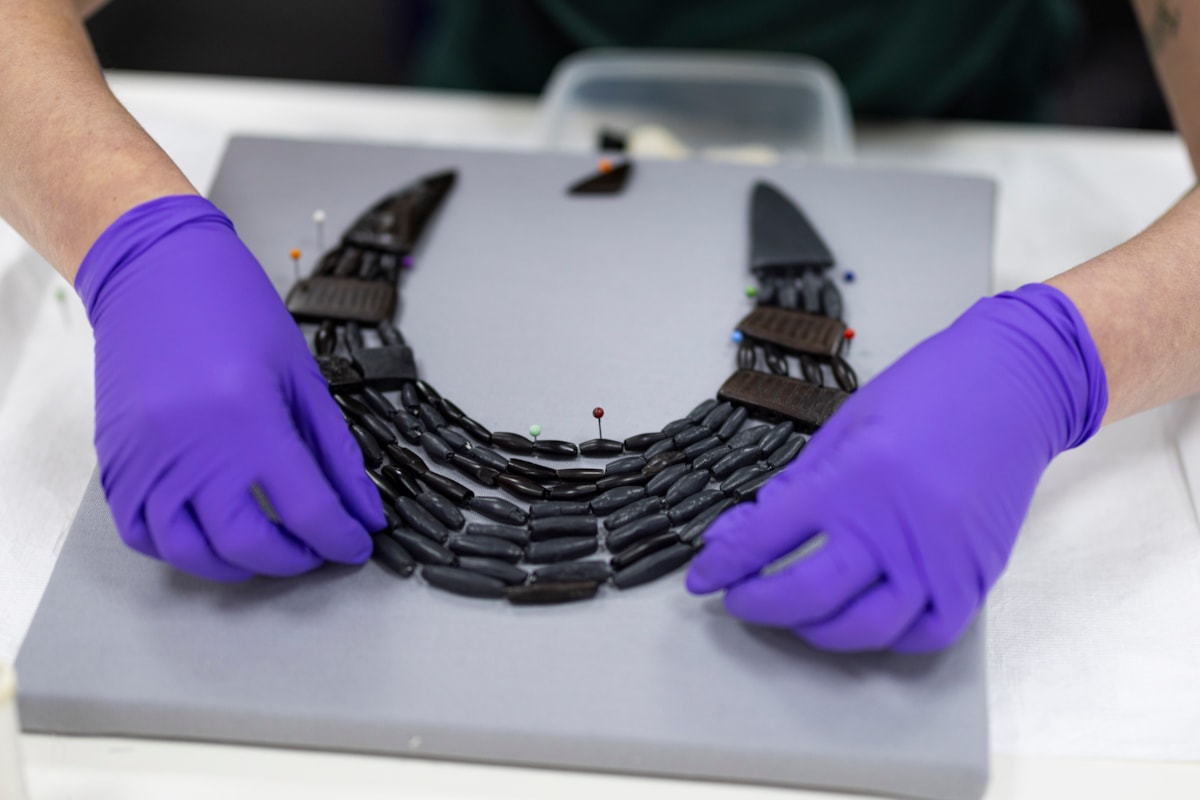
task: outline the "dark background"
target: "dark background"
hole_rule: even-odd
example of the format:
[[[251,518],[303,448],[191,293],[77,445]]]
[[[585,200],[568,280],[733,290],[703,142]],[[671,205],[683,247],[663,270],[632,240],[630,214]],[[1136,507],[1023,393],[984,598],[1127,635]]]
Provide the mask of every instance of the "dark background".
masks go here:
[[[90,20],[89,29],[103,64],[108,68],[401,85],[407,82],[411,66],[408,57],[428,23],[429,13],[424,0],[356,0],[338,3],[301,0],[114,0]],[[1079,4],[1086,21],[1084,35],[1062,75],[1054,83],[1048,123],[1170,129],[1170,122],[1128,0],[1087,0]]]

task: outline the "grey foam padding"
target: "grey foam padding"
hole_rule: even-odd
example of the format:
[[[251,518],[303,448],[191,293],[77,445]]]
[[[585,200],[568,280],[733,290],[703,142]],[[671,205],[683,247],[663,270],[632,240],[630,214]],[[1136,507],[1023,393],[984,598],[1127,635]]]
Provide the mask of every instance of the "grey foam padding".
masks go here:
[[[811,650],[787,633],[745,626],[724,613],[719,600],[686,594],[681,573],[623,594],[609,587],[588,604],[535,608],[461,598],[393,577],[377,566],[326,568],[300,579],[221,586],[194,580],[123,549],[96,483],[90,487],[20,656],[21,717],[28,731],[243,742],[849,789],[958,800],[982,795],[988,759],[982,628],[978,625],[950,651],[930,656],[835,656]],[[564,190],[594,166],[588,157],[240,139],[232,141],[213,193],[283,292],[292,280],[288,250],[298,245],[314,261],[312,210],[328,212],[327,244],[376,197],[433,170],[457,167],[461,180],[429,232],[404,283],[399,320],[424,377],[492,429],[522,431],[536,421],[548,437],[580,441],[597,433],[592,407],[605,407],[604,433],[614,439],[657,428],[713,394],[735,364],[728,333],[747,309],[747,200],[754,180],[767,177],[800,203],[855,283],[843,285],[849,322],[860,332],[850,359],[867,378],[989,290],[993,186],[977,179],[823,167],[758,168],[663,162],[642,162],[621,197],[567,197]]]

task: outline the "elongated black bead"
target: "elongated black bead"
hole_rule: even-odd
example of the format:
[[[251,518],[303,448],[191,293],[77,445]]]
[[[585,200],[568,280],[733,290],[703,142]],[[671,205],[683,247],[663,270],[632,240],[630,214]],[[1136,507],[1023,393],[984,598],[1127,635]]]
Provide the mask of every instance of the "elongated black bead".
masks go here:
[[[528,518],[527,512],[509,501],[502,498],[477,495],[468,502],[469,509],[497,522],[515,525],[524,525]]]
[[[412,382],[406,382],[400,388],[402,405],[408,410],[415,411],[421,401],[415,386]]]
[[[738,486],[756,478],[760,475],[770,470],[769,466],[759,463],[755,463],[747,465],[736,470],[726,478],[720,485],[721,490],[727,494],[732,495]]]
[[[672,525],[669,517],[666,513],[660,512],[646,517],[641,518],[610,532],[605,539],[605,543],[608,550],[613,553],[618,553],[643,540],[664,532]]]
[[[528,526],[531,540],[535,542],[556,538],[588,536],[595,537],[597,533],[597,520],[590,516],[556,516],[531,519]]]
[[[716,464],[712,470],[714,476],[719,480],[727,477],[740,468],[756,462],[762,454],[758,446],[751,445],[732,452]]]
[[[480,423],[469,416],[465,416],[457,422],[471,437],[481,444],[487,445],[491,444],[492,434],[489,430]]]
[[[617,554],[611,557],[610,562],[612,570],[620,570],[644,558],[653,553],[680,542],[679,537],[676,533],[669,531],[640,541]]]
[[[411,442],[415,443],[419,441],[424,429],[418,418],[406,411],[400,410],[393,415],[392,420],[393,423],[404,438]]]
[[[615,488],[644,485],[648,480],[648,476],[642,475],[640,469],[638,472],[630,474],[614,475],[608,475],[596,483],[598,491],[605,492]]]
[[[623,443],[624,450],[627,452],[639,452],[643,451],[654,444],[667,438],[666,434],[659,432],[649,432],[632,436],[625,439]]]
[[[673,421],[664,426],[662,429],[663,434],[668,437],[673,437],[684,430],[694,426],[696,424],[686,418],[682,418]]]
[[[463,434],[448,426],[444,426],[438,429],[438,434],[455,452],[462,453],[468,451],[471,446],[469,441]]]
[[[392,505],[385,503],[383,509],[386,521],[386,531],[392,531],[403,523]]]
[[[415,499],[423,508],[429,512],[443,524],[452,531],[461,530],[465,524],[465,518],[459,509],[447,498],[435,492],[421,492]]]
[[[619,455],[623,452],[624,448],[622,443],[618,441],[609,439],[592,439],[579,444],[579,451],[580,455],[588,457],[606,457]]]
[[[665,506],[661,497],[647,496],[626,506],[610,515],[604,522],[604,526],[607,530],[612,531],[625,525],[635,520],[663,510]]]
[[[700,426],[694,426],[688,428],[674,436],[673,439],[676,449],[681,450],[690,445],[712,436],[712,432],[707,428]]]
[[[381,467],[380,471],[400,496],[414,498],[425,489],[413,479],[410,475],[394,465],[388,464]]]
[[[447,545],[450,550],[460,555],[494,558],[514,563],[518,562],[522,558],[523,550],[521,546],[512,542],[503,539],[476,535],[459,535],[451,538]]]
[[[485,536],[503,539],[524,547],[530,540],[528,528],[521,526],[487,522],[469,522],[464,531],[464,535]]]
[[[733,490],[733,496],[739,502],[743,502],[754,499],[758,491],[763,485],[777,474],[775,471],[768,471],[755,478],[740,485]]]
[[[504,473],[497,476],[496,481],[497,486],[509,492],[515,496],[533,499],[544,499],[547,495],[547,491],[542,485],[531,479],[523,476]]]
[[[381,534],[373,537],[374,546],[371,557],[399,576],[407,578],[412,575],[416,567],[416,561],[397,540],[388,534]]]
[[[529,573],[517,566],[506,561],[491,558],[461,555],[458,559],[457,563],[460,568],[486,575],[500,580],[509,586],[516,586],[524,584],[529,579]]]
[[[725,493],[718,489],[706,489],[687,497],[672,507],[668,512],[673,525],[681,525],[688,522],[715,504],[725,499]]]
[[[757,425],[741,431],[731,438],[728,442],[728,446],[734,450],[750,445],[758,444],[770,429],[769,425]]]
[[[383,454],[379,443],[372,435],[359,425],[351,424],[350,429],[363,454],[364,465],[373,468],[377,468],[383,463]]]
[[[457,425],[466,415],[458,406],[446,398],[443,397],[436,406],[445,418],[450,422]]]
[[[722,440],[713,434],[685,447],[682,451],[684,458],[688,461],[692,461],[701,455],[712,450],[723,446]]]
[[[565,483],[552,487],[548,492],[547,497],[552,500],[588,500],[600,493],[596,483]]]
[[[710,469],[725,456],[731,452],[731,448],[727,446],[722,446],[709,450],[697,457],[691,462],[694,469]]]
[[[449,463],[453,466],[479,483],[489,487],[496,487],[496,480],[500,472],[477,461],[471,456],[461,453],[453,453],[450,458]]]
[[[522,476],[544,483],[558,480],[557,471],[544,465],[518,458],[508,459],[507,473]]]
[[[394,505],[399,496],[396,490],[386,478],[372,470],[368,469],[366,471],[371,481],[375,484],[379,491],[382,500],[385,506]]]
[[[313,344],[313,350],[316,355],[329,355],[333,353],[336,348],[336,332],[332,320],[327,320],[321,323],[314,335]]]
[[[703,489],[708,483],[712,476],[707,470],[698,470],[687,474],[674,483],[666,493],[665,498],[668,507],[672,507]]]
[[[799,433],[794,433],[789,439],[779,446],[768,455],[767,462],[771,467],[777,469],[789,463],[798,455],[805,445],[806,441],[805,437]]]
[[[587,515],[592,510],[587,502],[575,501],[547,501],[532,504],[529,509],[531,518],[535,519],[553,517]]]
[[[675,450],[675,443],[673,438],[665,438],[651,446],[642,454],[645,461],[655,458],[663,453],[669,452]]]
[[[593,553],[598,549],[598,540],[594,537],[565,537],[530,543],[526,551],[525,557],[527,562],[537,564],[555,563],[584,557]]]
[[[534,448],[532,440],[519,434],[510,432],[493,432],[490,437],[492,446],[510,452],[521,454],[531,454]]]
[[[736,503],[733,499],[726,498],[717,502],[695,517],[678,531],[682,542],[689,543],[697,541],[706,529],[723,513]]]
[[[422,564],[441,565],[450,565],[454,563],[455,557],[453,553],[441,545],[416,532],[401,528],[393,531],[389,534],[398,540],[414,559]]]
[[[590,511],[598,516],[605,516],[642,498],[647,494],[644,487],[629,486],[615,488],[608,491],[590,501]]]
[[[354,396],[343,394],[335,394],[334,399],[347,419],[358,423],[363,417],[371,413],[369,408],[365,404]]]
[[[501,472],[507,470],[509,460],[489,448],[481,446],[475,446],[466,454],[488,467]]]
[[[794,425],[791,420],[785,420],[772,427],[759,443],[762,454],[768,454],[783,443],[794,431]]]
[[[430,385],[421,379],[414,382],[417,392],[423,401],[431,405],[438,405],[442,399],[439,393]]]
[[[424,461],[413,451],[397,444],[392,444],[385,447],[385,452],[395,465],[409,473],[415,475],[423,474],[428,468]]]
[[[646,463],[646,459],[640,455],[634,455],[621,458],[615,460],[606,465],[605,470],[605,476],[617,476],[641,472]]]
[[[719,403],[708,412],[699,424],[711,431],[717,431],[733,413],[734,409],[732,403],[725,401]]]
[[[449,499],[458,505],[466,506],[474,496],[474,492],[461,483],[432,471],[429,471],[419,476],[419,480],[438,493]]]
[[[593,483],[606,476],[604,469],[590,468],[567,468],[556,470],[557,479],[561,481],[575,483]]]
[[[716,435],[723,441],[727,441],[737,434],[744,424],[748,417],[748,409],[744,406],[737,406],[731,413],[725,421],[716,430]]]
[[[385,419],[390,419],[397,409],[393,403],[381,392],[373,387],[367,386],[362,390],[361,395],[365,403],[371,408],[374,413],[379,415]]]
[[[662,453],[648,460],[641,473],[651,478],[652,477],[668,467],[675,464],[683,461],[684,457],[682,453],[678,451],[674,450]]]
[[[429,584],[445,591],[465,596],[488,599],[504,597],[507,586],[502,580],[483,574],[449,566],[424,566],[421,572],[422,576]]]
[[[673,484],[689,472],[690,465],[683,463],[677,463],[666,468],[651,478],[645,487],[646,495],[663,496]]]
[[[614,573],[613,581],[619,589],[627,589],[653,581],[670,573],[689,562],[695,554],[694,548],[687,544],[677,544],[668,547]]]
[[[540,456],[551,458],[575,458],[578,454],[578,448],[574,443],[560,440],[539,439],[534,442],[533,449],[533,453]]]
[[[403,521],[417,532],[437,542],[442,543],[446,542],[449,537],[449,532],[446,527],[415,499],[401,496],[394,505]]]
[[[694,424],[698,424],[711,410],[717,406],[718,402],[715,398],[710,398],[703,401],[694,408],[687,416],[688,421]]]
[[[417,414],[423,425],[429,430],[434,431],[446,426],[446,421],[436,409],[427,402],[422,402],[417,409]]]
[[[447,463],[452,452],[453,452],[449,445],[437,435],[429,431],[426,431],[421,434],[419,442],[427,455],[435,461],[442,463]]]
[[[532,572],[531,581],[537,583],[577,581],[595,581],[603,584],[610,578],[611,570],[606,562],[599,560],[584,560],[549,565],[537,568]]]
[[[550,582],[532,583],[524,586],[510,587],[507,592],[507,600],[514,605],[541,605],[580,601],[594,598],[601,583],[594,581]]]

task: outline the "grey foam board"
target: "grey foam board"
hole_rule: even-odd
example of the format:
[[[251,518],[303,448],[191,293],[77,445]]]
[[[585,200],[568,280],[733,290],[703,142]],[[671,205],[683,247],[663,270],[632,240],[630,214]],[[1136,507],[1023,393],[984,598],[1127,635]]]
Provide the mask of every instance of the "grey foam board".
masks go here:
[[[95,481],[84,501],[19,658],[22,721],[29,731],[240,742],[846,789],[950,800],[980,797],[987,779],[987,731],[982,627],[944,653],[919,657],[884,654],[837,656],[814,651],[786,633],[744,625],[725,614],[718,599],[687,596],[681,574],[625,593],[607,589],[590,604],[524,609],[447,595],[414,580],[399,581],[372,563],[358,570],[332,566],[300,579],[219,586],[192,579],[123,549]],[[813,166],[757,168],[691,163],[641,162],[626,192],[618,198],[567,198],[563,190],[595,165],[584,156],[478,152],[237,138],[231,143],[212,193],[283,293],[293,280],[288,250],[299,245],[315,261],[312,210],[327,211],[326,244],[376,198],[434,169],[458,168],[461,180],[424,241],[403,287],[399,320],[424,377],[491,428],[521,431],[536,421],[549,437],[581,440],[595,435],[594,405],[605,407],[605,434],[617,438],[659,427],[711,395],[734,367],[729,332],[747,309],[747,199],[754,180],[767,177],[800,203],[855,283],[844,285],[848,320],[858,331],[851,360],[866,379],[989,290],[993,186],[980,179]]]

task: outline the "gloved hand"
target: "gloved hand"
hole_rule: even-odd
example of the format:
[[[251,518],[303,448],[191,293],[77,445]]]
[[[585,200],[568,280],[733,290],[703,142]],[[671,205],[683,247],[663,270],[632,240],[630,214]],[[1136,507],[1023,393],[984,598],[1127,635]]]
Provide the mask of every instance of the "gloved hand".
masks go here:
[[[313,569],[324,561],[362,563],[372,551],[369,532],[385,526],[379,494],[364,473],[362,458],[300,333],[259,264],[239,239],[230,221],[206,199],[189,195],[163,197],[128,210],[99,237],[81,264],[75,283],[95,332],[96,441],[102,485],[121,536],[131,548],[204,578],[231,581],[257,574],[287,576]]]
[[[918,652],[943,648],[960,637],[1004,567],[1040,476],[1055,455],[1088,439],[1099,427],[1107,405],[1106,377],[1091,336],[1069,298],[1048,285],[1031,285],[978,302],[948,328],[923,342],[851,397],[813,437],[794,463],[760,489],[756,502],[738,505],[713,523],[687,577],[688,589],[701,594],[727,589],[725,605],[732,614],[753,623],[788,628],[818,648],[841,651],[877,649]],[[810,553],[763,573],[764,568],[792,553],[821,532],[826,539]]]

